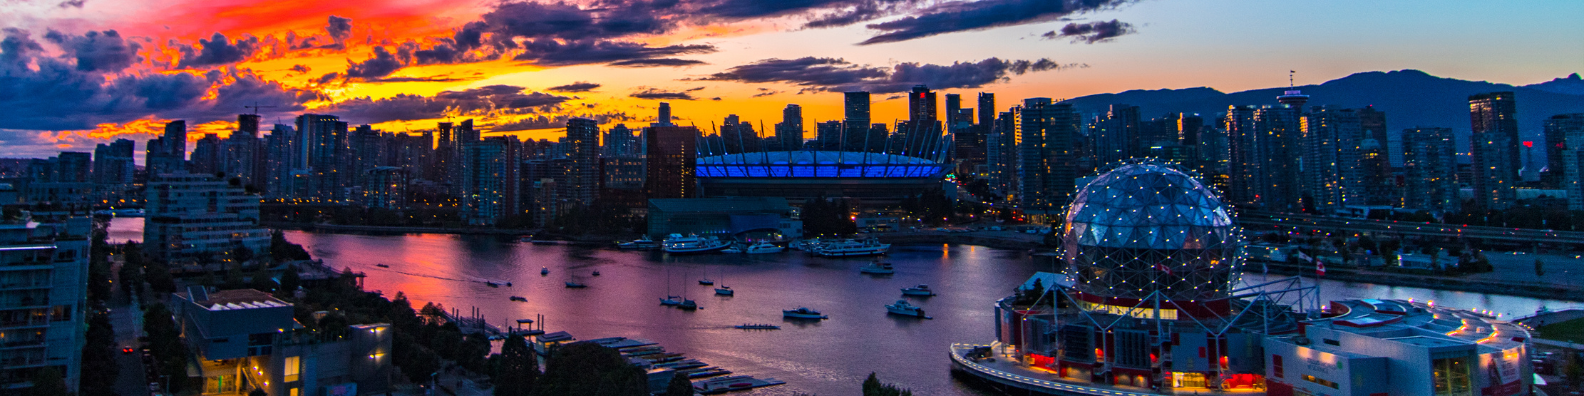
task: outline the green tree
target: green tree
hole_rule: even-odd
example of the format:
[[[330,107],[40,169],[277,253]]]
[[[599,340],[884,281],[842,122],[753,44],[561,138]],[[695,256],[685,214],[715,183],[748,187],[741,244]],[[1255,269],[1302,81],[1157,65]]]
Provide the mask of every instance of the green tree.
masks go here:
[[[120,286],[121,290],[129,296],[142,290],[143,285],[145,281],[142,268],[129,262],[123,264],[119,270]]]
[[[85,343],[82,353],[82,371],[93,375],[83,375],[80,382],[80,395],[109,395],[114,394],[114,388],[119,369],[114,357],[116,344],[114,332],[108,314],[104,312],[94,312],[89,319],[89,325],[85,337]]]
[[[46,367],[38,372],[37,377],[32,380],[33,385],[31,396],[68,396],[69,394],[63,377],[61,373],[53,367]]]
[[[614,349],[587,342],[578,342],[559,347],[547,362],[547,368],[543,376],[539,378],[532,394],[536,396],[570,396],[574,395],[611,396],[644,396],[648,394],[646,375],[644,370],[630,364]]]
[[[863,396],[912,396],[912,391],[901,389],[892,384],[882,384],[878,379],[875,373],[872,372],[868,378],[862,384]]]
[[[279,282],[280,284],[280,289],[285,295],[289,295],[301,286],[301,279],[295,266],[288,266],[283,273]]]
[[[693,386],[687,375],[680,373],[675,373],[669,382],[664,396],[691,396],[695,394]]]
[[[180,339],[179,331],[173,320],[171,311],[161,303],[149,304],[144,316],[144,329],[148,336],[148,346],[156,361],[156,371],[160,374],[165,375],[170,379],[169,384],[171,393],[177,393],[184,389],[185,381],[181,380],[187,378],[187,349]]]
[[[537,358],[534,353],[529,347],[523,337],[514,335],[507,338],[502,347],[499,363],[498,373],[495,379],[497,396],[527,396],[531,394],[540,373],[537,364]]]

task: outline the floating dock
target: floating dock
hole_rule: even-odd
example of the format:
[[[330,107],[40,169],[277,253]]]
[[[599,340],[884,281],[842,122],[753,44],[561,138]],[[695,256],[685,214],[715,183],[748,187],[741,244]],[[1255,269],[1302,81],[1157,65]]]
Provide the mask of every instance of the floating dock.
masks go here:
[[[729,376],[710,379],[694,382],[694,388],[696,392],[707,395],[738,391],[785,384],[785,382],[770,378],[759,379],[751,376],[740,375],[738,376]]]

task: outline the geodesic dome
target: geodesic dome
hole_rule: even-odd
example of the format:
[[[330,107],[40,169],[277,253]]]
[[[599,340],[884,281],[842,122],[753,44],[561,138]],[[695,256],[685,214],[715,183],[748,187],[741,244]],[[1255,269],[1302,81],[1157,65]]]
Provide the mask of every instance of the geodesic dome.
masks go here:
[[[1172,165],[1153,161],[1141,161],[1123,164],[1098,176],[1079,191],[1067,211],[1062,236],[1063,257],[1068,265],[1066,271],[1079,291],[1096,296],[1142,300],[1158,290],[1166,300],[1188,301],[1226,297],[1238,276],[1242,260],[1243,240],[1233,218],[1216,193],[1195,178]]]

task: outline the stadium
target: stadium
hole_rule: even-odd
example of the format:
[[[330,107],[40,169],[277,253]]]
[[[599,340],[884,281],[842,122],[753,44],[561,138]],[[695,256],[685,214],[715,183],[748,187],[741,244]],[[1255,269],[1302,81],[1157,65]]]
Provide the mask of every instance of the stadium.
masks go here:
[[[767,151],[697,157],[696,173],[703,195],[707,197],[784,197],[795,202],[817,197],[854,199],[862,205],[880,205],[896,203],[904,198],[942,189],[942,180],[951,169],[950,163],[896,154],[844,151]]]
[[[1241,279],[1244,243],[1234,215],[1214,192],[1191,174],[1172,165],[1151,160],[1136,160],[1116,165],[1081,188],[1065,212],[1059,261],[1066,267],[1037,274],[995,305],[995,340],[987,344],[951,344],[952,370],[1014,394],[1117,395],[1208,393],[1287,395],[1526,395],[1532,382],[1527,329],[1481,312],[1439,307],[1430,302],[1374,299],[1335,301],[1322,306],[1317,286],[1295,277],[1248,284]]]

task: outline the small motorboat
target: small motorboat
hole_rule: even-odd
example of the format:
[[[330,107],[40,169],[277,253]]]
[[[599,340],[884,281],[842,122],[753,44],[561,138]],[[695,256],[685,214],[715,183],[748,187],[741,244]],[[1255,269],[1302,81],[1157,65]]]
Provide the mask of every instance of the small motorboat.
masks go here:
[[[742,325],[733,326],[738,329],[751,330],[776,330],[780,329],[780,326],[768,324],[742,324]]]
[[[716,288],[715,289],[715,294],[725,296],[734,296],[734,290],[727,286],[721,286]]]
[[[901,289],[903,296],[913,296],[922,297],[935,296],[936,294],[927,284],[920,284],[913,287],[903,288]]]
[[[931,319],[921,307],[914,306],[904,300],[898,300],[893,304],[885,306],[889,314],[922,318],[927,319]]]
[[[541,271],[540,272],[541,275],[544,276],[549,274],[549,271],[547,267],[542,267]]]
[[[490,287],[494,288],[498,288],[499,286],[500,285],[492,281],[485,281],[486,284]]]
[[[789,310],[783,310],[783,316],[787,318],[802,319],[825,319],[829,318],[818,311],[804,307],[798,307],[800,308]]]
[[[504,284],[508,287],[512,287],[512,282],[509,282],[509,281]]]
[[[522,302],[527,302],[526,298],[519,296],[512,296],[509,298],[511,301]]]
[[[666,306],[675,306],[680,305],[682,300],[680,296],[669,296],[660,299],[660,304]]]
[[[597,271],[593,271],[591,275],[594,276],[600,276],[601,274],[600,272],[596,270]]]
[[[660,245],[647,237],[643,237],[632,241],[619,243],[617,248],[624,250],[651,250],[656,248]]]
[[[786,248],[766,242],[758,242],[748,247],[744,252],[748,254],[763,254],[778,253],[782,252]]]
[[[386,264],[380,263],[382,264],[378,264],[374,265],[377,267],[384,268],[390,268],[390,266]]]
[[[578,289],[587,287],[587,285],[574,281],[566,281],[565,284],[566,288],[571,288]]]
[[[895,273],[895,270],[891,263],[876,260],[861,268],[860,272],[864,274],[877,275],[890,275]]]
[[[736,254],[746,252],[743,248],[738,245],[734,245],[725,249],[721,250],[722,253]]]
[[[521,237],[519,241],[523,243],[531,243],[533,242],[533,238],[530,234],[529,236],[525,236]]]
[[[695,301],[690,299],[684,299],[676,306],[679,308],[685,310],[695,310],[699,308],[699,307]]]
[[[697,282],[701,285],[714,285],[715,281],[707,278],[703,278]]]

